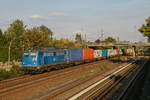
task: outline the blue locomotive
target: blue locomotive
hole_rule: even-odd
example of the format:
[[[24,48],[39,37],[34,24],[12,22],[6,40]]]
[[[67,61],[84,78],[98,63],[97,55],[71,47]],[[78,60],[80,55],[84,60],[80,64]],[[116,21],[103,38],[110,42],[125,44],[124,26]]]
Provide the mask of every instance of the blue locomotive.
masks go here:
[[[62,62],[65,62],[66,58],[65,60],[65,51],[63,50],[57,50],[53,51],[24,51],[23,55],[22,56],[22,61],[23,59],[22,66],[26,67],[27,66],[38,66],[50,64]]]

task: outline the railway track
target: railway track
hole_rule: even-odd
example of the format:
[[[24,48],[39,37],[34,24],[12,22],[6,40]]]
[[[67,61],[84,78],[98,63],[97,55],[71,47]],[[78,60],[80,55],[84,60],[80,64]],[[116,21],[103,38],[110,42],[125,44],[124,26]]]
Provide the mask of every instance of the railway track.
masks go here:
[[[11,90],[26,86],[32,84],[39,82],[39,81],[43,81],[50,78],[54,78],[60,75],[65,75],[63,74],[72,73],[74,71],[76,71],[80,69],[81,68],[79,68],[69,71],[61,73],[58,73],[54,75],[50,76],[47,74],[35,76],[28,76],[30,75],[19,77],[20,78],[11,79],[7,81],[1,82],[0,85],[0,94],[3,93],[8,92],[6,91],[11,91]]]
[[[105,88],[110,86],[111,87],[115,84],[112,83],[115,81],[119,79],[115,79],[118,78],[122,75],[124,74],[121,72],[133,64],[135,63],[133,62],[130,63],[114,72],[101,80],[97,82],[96,82],[90,86],[86,88],[82,91],[70,97],[69,100],[81,99],[79,100],[83,99],[81,100],[85,99],[83,100],[91,99],[91,100],[95,98],[95,95],[99,93],[100,92],[102,93],[100,97],[100,98],[99,98],[96,100],[100,100],[101,98],[102,97],[105,95],[105,92],[101,92],[105,90]],[[113,84],[112,86],[111,84],[112,84]]]
[[[74,91],[76,91],[73,89],[83,86],[83,84],[84,84],[89,81],[93,79],[91,78],[90,78],[86,80],[85,80],[82,82],[75,85],[69,86],[71,87],[66,88],[62,91],[57,92],[59,93],[53,93],[56,95],[50,95],[50,94],[47,96],[39,99],[43,100],[41,99],[57,100],[61,98],[64,99],[73,100],[77,99],[81,100],[85,100],[89,99],[93,100],[93,98],[95,98],[95,94],[99,88],[95,87],[100,84],[101,84],[101,88],[106,87],[104,86],[109,84],[107,83],[111,83],[112,86],[109,88],[113,88],[118,81],[119,82],[121,80],[127,75],[131,72],[132,72],[133,69],[138,68],[135,66],[136,61],[133,61],[126,65],[121,67],[116,71],[115,71],[109,75],[104,77],[104,78],[97,81],[88,86],[83,88],[84,89],[81,89],[77,92],[76,92],[73,94],[69,96],[64,95],[67,94],[69,94],[69,92]],[[117,78],[113,76],[117,75],[115,74],[122,75],[122,77],[117,79],[115,79],[113,78]],[[108,92],[104,92],[101,96],[102,98],[105,94],[106,93]],[[97,76],[94,76],[94,78],[98,78],[99,75],[95,75]],[[114,79],[116,82],[114,85],[114,81]],[[93,88],[94,90],[94,91],[92,90]],[[90,92],[90,93],[87,92],[91,91]],[[101,98],[97,99],[98,100]],[[134,68],[133,66],[134,64]],[[113,82],[113,85],[112,84]],[[94,93],[94,96],[93,95]]]
[[[34,100],[39,99],[43,100],[48,99],[53,100],[57,99],[58,100],[59,98],[64,99],[74,100],[75,99],[81,99],[86,98],[85,100],[88,98],[92,97],[92,98],[94,97],[88,94],[88,93],[90,90],[91,92],[92,87],[94,88],[99,84],[101,84],[105,83],[107,79],[115,78],[113,76],[118,73],[119,73],[125,69],[131,67],[130,65],[134,65],[137,60],[135,61],[125,63],[122,65],[118,67],[117,67],[110,71],[105,73],[97,73],[91,74],[87,77],[82,78],[74,81],[68,82],[65,83],[67,84],[62,84],[62,85],[56,88],[50,89],[47,91],[39,95],[36,95],[31,98]],[[47,74],[49,73],[42,74],[38,76],[37,75],[28,77],[24,79],[23,77],[23,79],[27,81],[25,82],[18,83],[15,85],[11,85],[7,87],[6,86],[2,88],[0,86],[0,98],[4,95],[8,94],[11,91],[28,86],[32,87],[30,85],[38,83],[42,81],[45,81],[46,83],[46,80],[58,78],[56,77],[64,75],[63,77],[65,78],[66,76],[70,74],[70,75],[74,72],[78,72],[78,71],[83,69],[81,65],[80,67],[72,69],[65,69],[68,71],[65,71],[61,70],[57,72],[57,71],[52,72],[53,74],[54,75]],[[96,61],[95,63],[92,63],[92,66],[98,65]],[[6,80],[7,81],[1,81],[4,82],[3,84],[6,82],[11,82]],[[88,67],[88,64],[83,65],[87,67]],[[22,80],[21,76],[19,80]],[[18,79],[12,79],[16,81]],[[87,91],[83,93],[82,92],[82,91]],[[93,89],[92,92],[94,93]],[[32,77],[31,79],[29,78]],[[90,66],[89,68],[91,68]],[[127,69],[126,71],[128,71]],[[87,88],[88,90],[86,90]],[[76,96],[77,95],[79,96]]]
[[[144,66],[147,62],[149,60],[145,60],[143,64],[138,67],[134,67],[130,69],[130,70],[125,73],[122,74],[122,78],[121,76],[117,81],[113,82],[111,83],[113,84],[107,85],[112,81],[110,81],[104,85],[106,85],[110,86],[105,88],[107,89],[103,91],[105,92],[103,92],[96,97],[95,100],[127,100],[128,96],[127,98],[128,89],[130,89],[131,85],[132,85],[136,84],[133,82],[137,79],[136,78],[141,76],[141,73],[143,73]],[[120,85],[120,83],[124,80],[125,80],[126,77],[132,77],[128,82],[126,86],[118,93],[114,95],[113,92],[114,91],[116,90],[114,89],[119,89]],[[133,71],[135,70],[137,71],[133,74]],[[134,76],[130,76],[132,73],[133,75]],[[96,93],[97,93],[97,92],[93,92]],[[98,89],[96,90],[98,91]],[[90,98],[89,96],[88,98]]]
[[[100,73],[96,75],[90,77],[75,84],[68,85],[65,87],[64,85],[61,89],[61,86],[58,91],[54,92],[55,91],[49,91],[49,94],[40,97],[41,100],[46,99],[53,100],[64,99],[73,100],[81,98],[79,99],[84,100],[82,99],[86,98],[85,100],[89,98],[89,96],[88,98],[86,94],[86,97],[82,97],[82,95],[89,91],[96,86],[101,83],[104,83],[106,79],[107,80],[109,78],[110,78],[115,74],[123,70],[129,66],[133,64],[134,64],[134,62],[130,62],[129,64],[122,66],[121,65],[117,71],[115,71],[116,69],[110,74],[110,73],[107,75],[102,75],[102,73]],[[93,83],[89,85],[84,85],[87,83],[91,81],[89,80],[93,80],[95,77],[95,79],[101,77],[99,76],[103,76],[103,80],[102,78],[98,80],[97,80]],[[76,89],[78,88],[82,88],[81,89],[77,91]],[[71,91],[75,91],[75,92],[71,94]],[[67,96],[68,95],[70,96]]]
[[[117,100],[126,100],[127,99],[129,94],[134,86],[135,83],[136,85],[136,81],[140,78],[143,78],[144,77],[144,73],[145,71],[143,70],[147,70],[145,68],[145,66],[148,61],[147,59],[142,66],[132,78],[128,83],[128,84],[124,89],[120,95]]]
[[[2,81],[0,81],[0,95],[6,92],[19,88],[29,85],[42,81],[52,78],[53,78],[63,75],[71,73],[82,69],[82,67],[83,66],[87,65],[85,66],[89,67],[87,66],[91,63],[83,65],[80,65],[81,67],[77,67],[77,68],[74,67],[73,69],[59,70],[59,72],[55,71],[49,73],[49,72],[47,73],[35,75],[26,75],[19,77],[6,80]],[[97,62],[93,62],[93,64],[92,62],[93,66],[98,65]],[[101,62],[103,61],[98,61]]]

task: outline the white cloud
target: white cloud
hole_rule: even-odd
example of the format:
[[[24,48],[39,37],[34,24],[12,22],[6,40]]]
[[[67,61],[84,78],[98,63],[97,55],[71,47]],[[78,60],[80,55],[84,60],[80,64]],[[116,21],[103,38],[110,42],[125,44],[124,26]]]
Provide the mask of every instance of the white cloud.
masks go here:
[[[41,20],[46,20],[47,18],[47,17],[36,14],[33,15],[29,17],[32,19],[36,19]]]
[[[55,12],[51,13],[51,16],[69,16],[69,14],[64,12]]]

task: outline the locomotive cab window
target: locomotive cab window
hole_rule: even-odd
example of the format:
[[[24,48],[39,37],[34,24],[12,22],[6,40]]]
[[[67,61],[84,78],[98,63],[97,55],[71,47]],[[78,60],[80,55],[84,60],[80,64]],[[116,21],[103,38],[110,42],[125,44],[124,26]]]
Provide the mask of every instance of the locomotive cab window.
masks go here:
[[[33,57],[34,57],[38,54],[34,53],[29,54]]]
[[[29,55],[29,53],[25,52],[24,55],[24,57],[28,57]]]

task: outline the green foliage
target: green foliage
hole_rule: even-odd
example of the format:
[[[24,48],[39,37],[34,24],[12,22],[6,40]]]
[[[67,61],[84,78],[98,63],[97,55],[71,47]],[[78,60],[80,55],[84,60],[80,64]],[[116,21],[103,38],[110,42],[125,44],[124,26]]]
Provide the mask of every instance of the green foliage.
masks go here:
[[[25,33],[25,29],[26,27],[23,23],[23,21],[17,19],[16,21],[15,19],[14,23],[13,21],[11,25],[10,23],[10,25],[5,33],[8,35],[7,37],[12,40],[13,39],[19,39],[17,38],[21,36]]]
[[[107,41],[112,43],[116,43],[116,41],[113,37],[109,37],[105,39]]]
[[[109,66],[103,65],[105,66],[100,67],[100,69],[98,70],[103,71],[111,69],[109,67]]]
[[[32,51],[33,48],[42,47],[46,47],[50,46],[50,42],[48,37],[36,27],[28,30],[27,30],[24,36],[24,44],[26,48],[27,49],[31,49]]]
[[[0,48],[0,62],[4,62],[8,61],[8,48]]]
[[[9,71],[3,70],[5,69],[0,69],[0,80],[3,80],[9,78],[11,75],[7,72]]]
[[[0,61],[3,62],[7,61],[8,59],[7,60],[8,56],[8,52],[7,54],[8,50],[6,47],[7,43],[7,42],[5,38],[5,36],[0,28]]]
[[[95,43],[100,43],[101,42],[100,39],[97,39],[96,41],[95,39]]]
[[[0,46],[3,45],[3,33],[1,29],[0,30]]]
[[[49,35],[52,40],[53,32],[51,31],[52,30],[47,27],[43,25],[39,26],[41,27],[38,27],[40,32],[44,32],[42,33],[44,34],[48,37],[49,37]]]
[[[22,52],[23,48],[22,45],[23,47],[23,34],[24,36],[26,26],[23,23],[23,21],[16,19],[18,20],[16,20],[13,22],[12,23],[4,33],[2,36],[1,47],[3,49],[0,49],[0,61],[3,61],[8,59],[8,51],[9,53],[8,49],[9,50],[8,48],[10,47],[10,59],[11,61],[14,60],[20,61],[21,59]],[[7,54],[7,58],[6,56]]]
[[[9,70],[11,71],[7,71],[4,69],[0,69],[0,80],[2,80],[6,79],[20,76],[24,74],[23,72],[19,70],[19,66],[15,65],[13,65],[11,69]]]
[[[0,30],[0,39],[2,37],[3,33],[1,29]]]
[[[75,41],[69,41],[68,39],[62,38],[59,40],[54,39],[53,43],[54,41],[53,45],[54,44],[53,46],[57,49],[65,49],[63,48],[67,49],[70,49],[81,48],[81,45],[78,43],[73,42]]]
[[[78,43],[82,44],[82,39],[81,34],[78,34],[77,32],[75,39],[76,43]]]
[[[150,17],[146,19],[146,25],[143,24],[139,29],[139,31],[144,35],[142,36],[148,37],[148,42],[150,42]]]
[[[17,65],[13,65],[11,69],[10,68],[10,72],[13,78],[14,77],[19,76],[24,74],[22,70],[21,72],[19,69],[19,66]]]

